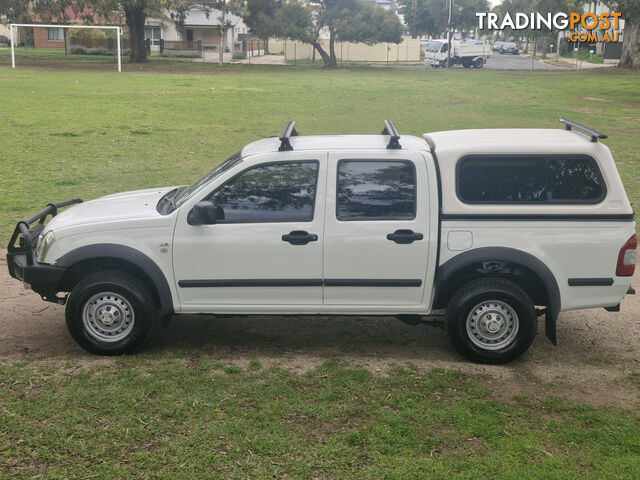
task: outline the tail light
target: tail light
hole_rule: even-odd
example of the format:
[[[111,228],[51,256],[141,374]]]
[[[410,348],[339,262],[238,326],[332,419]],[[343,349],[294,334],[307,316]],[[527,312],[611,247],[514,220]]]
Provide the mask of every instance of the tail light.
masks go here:
[[[623,246],[620,250],[616,270],[616,276],[633,276],[635,269],[637,242],[637,237],[635,233]]]

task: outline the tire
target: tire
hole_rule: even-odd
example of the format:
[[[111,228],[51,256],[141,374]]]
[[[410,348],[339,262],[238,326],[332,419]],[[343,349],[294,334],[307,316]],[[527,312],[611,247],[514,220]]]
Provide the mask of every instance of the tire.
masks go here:
[[[151,292],[139,278],[125,272],[107,270],[90,274],[79,282],[72,291],[66,306],[66,322],[69,333],[80,346],[92,353],[102,355],[119,355],[132,352],[141,346],[153,329],[156,318],[156,309]]]
[[[460,288],[451,298],[447,309],[446,326],[451,342],[458,352],[471,361],[488,364],[502,364],[507,363],[521,356],[529,347],[537,334],[537,317],[534,305],[528,294],[516,284],[508,280],[499,278],[485,278],[472,281]]]
[[[477,58],[473,63],[473,67],[477,69],[483,68],[484,64],[484,60],[481,58]]]

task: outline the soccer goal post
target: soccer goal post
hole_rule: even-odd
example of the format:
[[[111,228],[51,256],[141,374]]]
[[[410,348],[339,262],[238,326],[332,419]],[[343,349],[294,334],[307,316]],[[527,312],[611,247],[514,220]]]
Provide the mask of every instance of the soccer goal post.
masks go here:
[[[12,68],[16,69],[15,58],[14,28],[22,27],[33,28],[50,28],[83,29],[112,30],[116,30],[117,38],[117,64],[118,72],[121,72],[121,42],[122,28],[118,26],[102,26],[72,25],[58,25],[36,24],[10,24],[10,36],[11,50]]]

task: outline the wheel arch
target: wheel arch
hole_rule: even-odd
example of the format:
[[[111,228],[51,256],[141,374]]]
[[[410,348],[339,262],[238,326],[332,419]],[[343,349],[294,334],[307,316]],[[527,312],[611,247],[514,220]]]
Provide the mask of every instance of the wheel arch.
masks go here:
[[[452,258],[440,266],[436,274],[435,288],[433,304],[433,309],[444,308],[452,295],[462,284],[477,278],[492,276],[510,279],[523,288],[531,296],[535,304],[548,306],[548,311],[554,322],[561,308],[561,297],[559,287],[554,275],[546,264],[531,254],[516,249],[505,247],[483,247],[464,252]]]
[[[94,244],[77,248],[65,254],[56,261],[56,265],[67,268],[60,284],[67,292],[78,282],[83,273],[100,269],[121,270],[134,274],[150,286],[158,307],[165,318],[170,317],[174,312],[172,296],[168,281],[159,266],[153,260],[143,253],[131,247],[115,244]]]

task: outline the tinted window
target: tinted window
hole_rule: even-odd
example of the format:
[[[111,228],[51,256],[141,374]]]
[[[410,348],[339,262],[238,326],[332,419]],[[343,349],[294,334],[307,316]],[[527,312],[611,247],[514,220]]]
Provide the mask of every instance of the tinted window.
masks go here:
[[[460,160],[457,169],[457,188],[459,199],[469,203],[597,203],[604,198],[606,191],[605,183],[595,161],[591,157],[581,156],[530,157],[486,156],[469,156]]]
[[[292,162],[262,165],[249,169],[230,181],[211,195],[209,199],[215,204],[223,209],[224,217],[223,223],[303,221],[312,221],[315,199],[318,163],[314,161],[309,162]]]
[[[366,220],[411,219],[415,218],[416,208],[416,188],[415,169],[412,163],[407,161],[379,161],[343,160],[338,163],[337,200],[337,219],[342,220]]]

